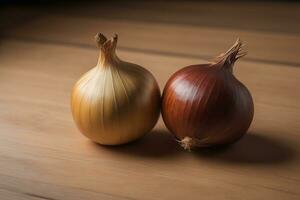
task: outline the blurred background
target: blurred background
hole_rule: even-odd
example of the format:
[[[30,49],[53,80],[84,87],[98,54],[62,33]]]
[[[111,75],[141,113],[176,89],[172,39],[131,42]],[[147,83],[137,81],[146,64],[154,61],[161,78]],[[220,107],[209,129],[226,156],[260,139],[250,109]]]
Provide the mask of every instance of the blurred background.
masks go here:
[[[191,0],[187,1],[179,0],[152,1],[148,0],[112,1],[53,1],[49,0],[29,1],[14,1],[2,0],[0,4],[0,35],[2,39],[9,39],[45,43],[54,43],[62,45],[71,45],[83,48],[94,48],[93,34],[100,31],[108,35],[115,33],[120,34],[120,49],[130,51],[141,51],[145,53],[208,59],[223,51],[238,37],[245,41],[247,45],[251,50],[246,59],[262,62],[285,64],[293,66],[299,66],[298,57],[299,50],[296,45],[290,46],[291,43],[295,45],[295,39],[299,36],[300,6],[297,1],[203,1]],[[177,45],[184,45],[180,49]]]

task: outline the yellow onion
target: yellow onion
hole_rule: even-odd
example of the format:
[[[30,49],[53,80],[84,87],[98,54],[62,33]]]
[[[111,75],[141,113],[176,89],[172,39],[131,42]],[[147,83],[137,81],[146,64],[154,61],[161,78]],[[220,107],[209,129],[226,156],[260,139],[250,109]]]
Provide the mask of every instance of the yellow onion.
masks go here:
[[[112,39],[107,39],[103,34],[97,33],[96,38],[97,44],[100,50],[100,53],[97,65],[82,76],[77,82],[72,90],[71,103],[72,114],[75,122],[80,130],[85,136],[98,143],[106,145],[116,145],[126,143],[134,140],[142,136],[151,130],[158,120],[160,108],[160,91],[157,82],[150,72],[138,65],[123,61],[119,59],[115,52],[118,38],[116,34]]]

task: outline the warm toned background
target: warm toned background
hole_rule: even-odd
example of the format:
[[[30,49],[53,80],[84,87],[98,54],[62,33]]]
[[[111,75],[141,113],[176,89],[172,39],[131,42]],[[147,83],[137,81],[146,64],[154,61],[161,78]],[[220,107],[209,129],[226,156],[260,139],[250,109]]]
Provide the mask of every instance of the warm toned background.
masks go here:
[[[295,2],[201,2],[194,1],[160,2],[123,1],[112,3],[63,3],[48,1],[42,3],[22,4],[3,4],[0,8],[0,200],[29,199],[63,200],[84,199],[226,199],[232,200],[249,199],[300,199],[300,13],[300,5]],[[92,37],[99,31],[111,36],[115,32],[119,34],[118,55],[125,60],[134,62],[146,67],[156,76],[161,88],[172,73],[186,65],[203,62],[227,49],[239,36],[247,45],[249,55],[236,64],[234,72],[239,79],[246,84],[252,93],[255,103],[255,116],[248,135],[231,147],[217,150],[203,150],[192,152],[184,152],[173,139],[160,120],[155,129],[141,140],[127,145],[111,148],[99,146],[91,142],[79,133],[72,120],[69,105],[71,87],[82,74],[95,65],[98,53]]]

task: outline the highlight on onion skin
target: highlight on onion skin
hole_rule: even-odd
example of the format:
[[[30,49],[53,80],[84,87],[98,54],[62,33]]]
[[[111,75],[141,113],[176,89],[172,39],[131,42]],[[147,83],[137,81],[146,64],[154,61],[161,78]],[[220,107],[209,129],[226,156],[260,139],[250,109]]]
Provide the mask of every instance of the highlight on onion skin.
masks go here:
[[[183,148],[190,150],[195,147],[208,147],[229,144],[234,142],[241,138],[247,131],[252,121],[254,113],[254,107],[252,98],[250,93],[244,84],[237,80],[233,74],[232,69],[235,61],[246,54],[242,49],[242,42],[238,39],[234,45],[226,52],[217,57],[214,61],[206,64],[194,65],[186,67],[176,72],[168,81],[164,89],[162,99],[162,116],[166,126],[172,132]]]

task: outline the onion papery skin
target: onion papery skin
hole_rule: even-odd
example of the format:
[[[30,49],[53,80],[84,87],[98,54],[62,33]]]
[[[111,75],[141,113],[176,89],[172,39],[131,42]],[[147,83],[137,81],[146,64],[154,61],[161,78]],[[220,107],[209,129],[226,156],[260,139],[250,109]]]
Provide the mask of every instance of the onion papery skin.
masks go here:
[[[111,52],[101,49],[99,60],[97,66],[93,68],[81,77],[74,86],[71,97],[71,107],[73,118],[81,133],[95,142],[105,145],[117,145],[127,143],[135,140],[141,137],[151,130],[155,125],[159,116],[161,99],[159,87],[155,79],[151,73],[142,67],[138,65],[122,61],[114,54],[114,48]],[[114,37],[111,41],[117,40]]]
[[[220,61],[206,64],[196,65],[186,67],[176,72],[167,82],[163,92],[162,101],[162,116],[166,126],[175,136],[182,146],[186,149],[191,149],[195,147],[206,147],[222,145],[232,143],[236,141],[246,133],[252,121],[254,113],[254,107],[252,98],[250,92],[241,82],[236,79],[232,73],[232,67],[239,54],[241,43],[238,48],[234,48],[236,54],[234,55],[230,52],[218,59]],[[233,56],[233,60],[230,60],[230,56]]]

